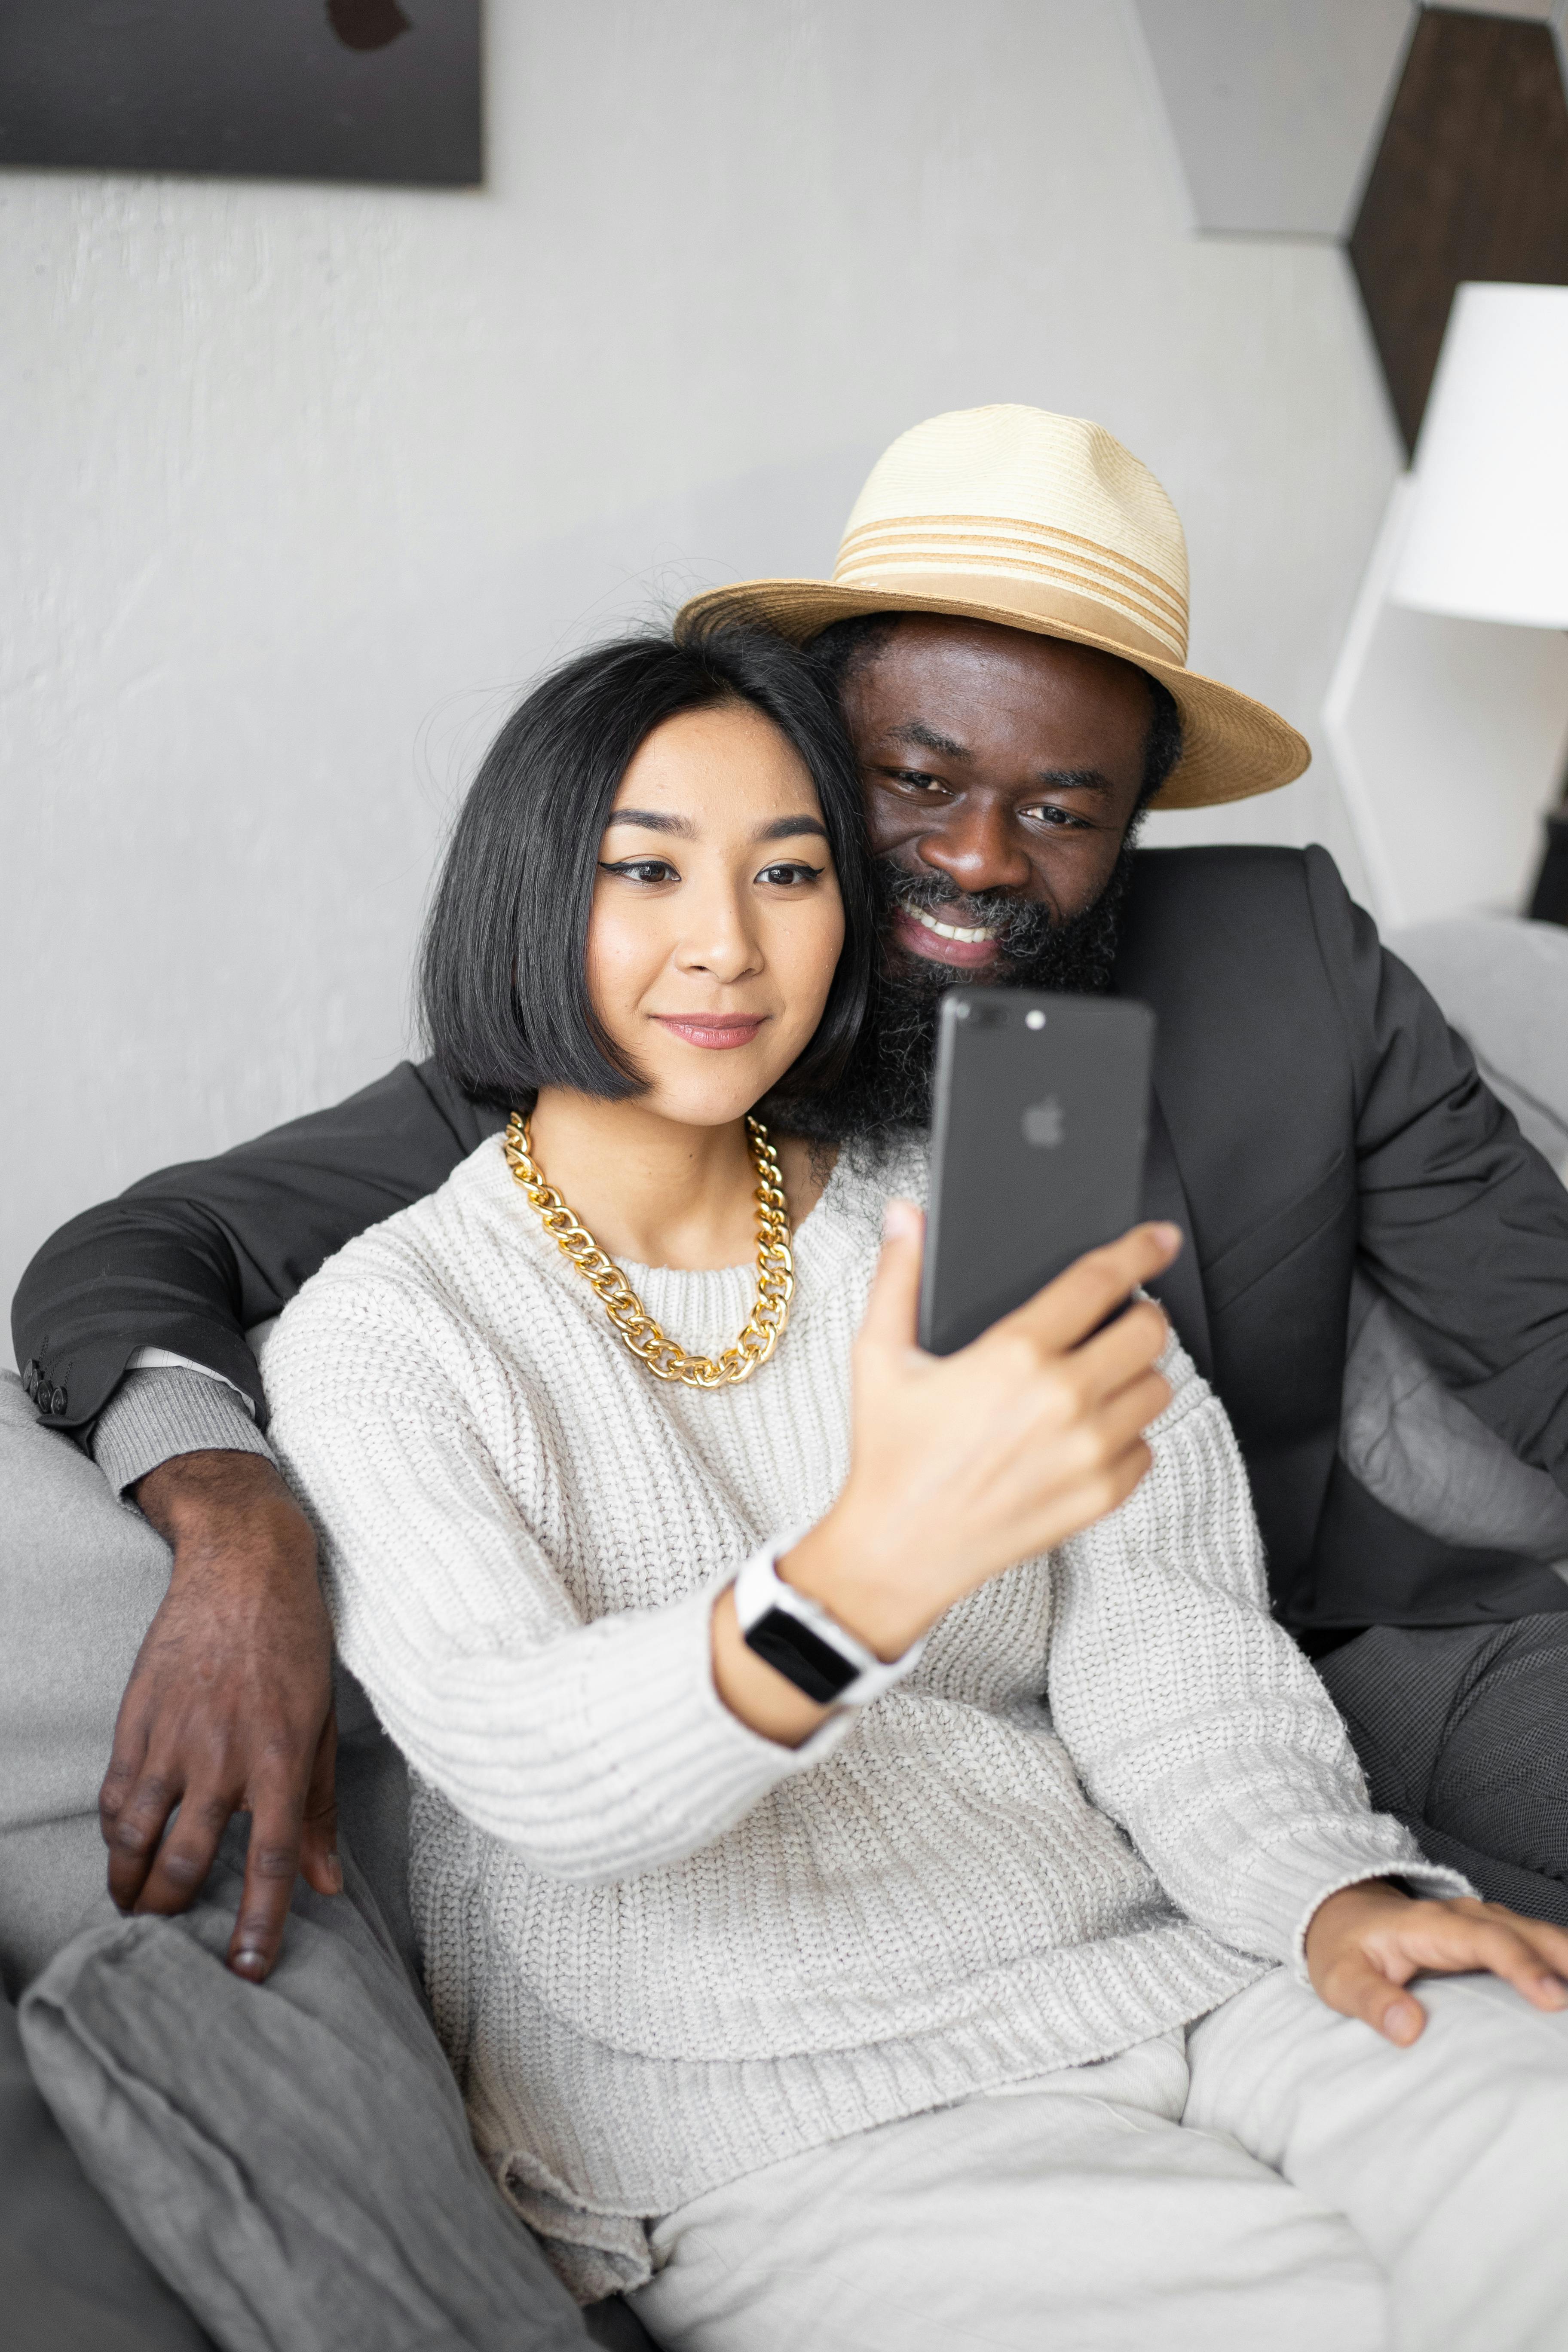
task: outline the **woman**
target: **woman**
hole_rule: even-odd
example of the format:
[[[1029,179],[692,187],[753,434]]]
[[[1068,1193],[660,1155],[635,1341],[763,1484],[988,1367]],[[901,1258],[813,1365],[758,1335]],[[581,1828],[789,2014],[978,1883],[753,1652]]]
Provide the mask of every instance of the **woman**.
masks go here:
[[[278,1444],[318,1517],[340,1644],[414,1767],[413,1892],[430,1993],[483,2152],[584,2301],[625,2285],[662,2342],[679,2347],[1045,2345],[1380,2345],[1390,2278],[1401,2343],[1546,2342],[1568,2281],[1548,2214],[1568,2183],[1564,1935],[1475,1904],[1366,1801],[1344,1734],[1308,1664],[1269,1619],[1244,1475],[1223,1414],[1147,1301],[1100,1326],[1175,1249],[1173,1229],[1148,1226],[1088,1259],[961,1355],[937,1361],[913,1348],[922,1151],[910,1136],[836,1162],[790,1140],[790,1102],[830,1084],[860,1020],[873,945],[855,773],[810,667],[771,640],[719,636],[691,647],[640,639],[582,656],[525,701],[489,753],[454,835],[427,941],[425,996],[437,1049],[467,1087],[515,1114],[435,1195],[348,1245],[285,1313],[265,1363]],[[1429,2032],[1405,1983],[1420,1968],[1500,1972],[1438,1990]]]

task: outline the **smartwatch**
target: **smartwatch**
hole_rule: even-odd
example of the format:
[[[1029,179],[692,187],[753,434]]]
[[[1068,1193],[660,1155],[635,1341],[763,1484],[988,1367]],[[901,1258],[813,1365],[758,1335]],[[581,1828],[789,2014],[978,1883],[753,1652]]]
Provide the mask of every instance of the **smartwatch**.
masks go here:
[[[735,1608],[742,1637],[749,1648],[819,1706],[866,1706],[907,1675],[923,1653],[926,1636],[920,1637],[898,1659],[887,1663],[835,1620],[826,1609],[777,1576],[777,1553],[790,1548],[788,1543],[759,1550],[742,1568],[734,1585]]]

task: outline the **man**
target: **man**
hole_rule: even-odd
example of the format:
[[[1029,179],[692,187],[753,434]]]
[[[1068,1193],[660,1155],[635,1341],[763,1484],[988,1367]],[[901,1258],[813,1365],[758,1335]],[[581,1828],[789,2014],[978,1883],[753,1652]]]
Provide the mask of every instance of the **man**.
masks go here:
[[[1451,1549],[1384,1508],[1337,1457],[1352,1278],[1359,1266],[1395,1302],[1451,1386],[1514,1452],[1568,1487],[1568,1195],[1489,1093],[1418,982],[1382,950],[1322,851],[1132,849],[1141,808],[1193,806],[1274,788],[1301,772],[1308,748],[1276,715],[1185,668],[1186,568],[1179,521],[1152,477],[1099,427],[1024,408],[991,408],[933,420],[901,437],[877,466],[850,520],[833,582],[753,583],[696,600],[680,625],[745,617],[820,646],[840,683],[888,896],[887,963],[868,1043],[832,1111],[837,1132],[922,1112],[935,993],[956,978],[1115,989],[1150,1003],[1160,1019],[1146,1213],[1181,1223],[1191,1244],[1160,1287],[1167,1311],[1230,1412],[1248,1462],[1279,1613],[1321,1661],[1367,1762],[1374,1797],[1498,1900],[1568,1922],[1568,1840],[1560,1759],[1568,1703],[1568,1588],[1528,1559]],[[251,1811],[249,1866],[230,1957],[258,1979],[275,1958],[297,1866],[320,1891],[334,1886],[329,1647],[310,1529],[266,1456],[260,1379],[244,1337],[351,1235],[432,1189],[502,1119],[429,1065],[401,1067],[353,1100],[204,1165],[166,1171],[64,1228],[27,1271],[15,1309],[17,1352],[40,1410],[81,1439],[174,1544],[174,1572],[124,1699],[101,1805],[112,1890],[122,1905],[171,1912],[190,1900],[231,1811]],[[176,1803],[204,1833],[175,1868],[159,1843]]]

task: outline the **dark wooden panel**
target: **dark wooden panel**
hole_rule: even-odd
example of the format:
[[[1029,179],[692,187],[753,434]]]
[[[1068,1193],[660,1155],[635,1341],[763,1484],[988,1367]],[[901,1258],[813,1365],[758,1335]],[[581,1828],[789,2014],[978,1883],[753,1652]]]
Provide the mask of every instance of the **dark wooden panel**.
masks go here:
[[[1429,8],[1421,16],[1351,240],[1351,254],[1406,446],[1415,445],[1455,289],[1464,279],[1568,284],[1568,104],[1552,36],[1544,25]]]
[[[257,175],[444,185],[475,184],[482,177],[479,0],[0,0],[0,164]]]

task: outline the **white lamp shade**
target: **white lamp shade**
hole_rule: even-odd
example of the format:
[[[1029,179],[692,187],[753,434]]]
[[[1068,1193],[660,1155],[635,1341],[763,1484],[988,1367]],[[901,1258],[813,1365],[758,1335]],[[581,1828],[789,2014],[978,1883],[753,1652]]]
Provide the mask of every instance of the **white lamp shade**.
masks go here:
[[[1395,603],[1431,612],[1542,627],[1568,628],[1568,288],[1468,283],[1456,296],[1415,452],[1414,511],[1391,591]]]

